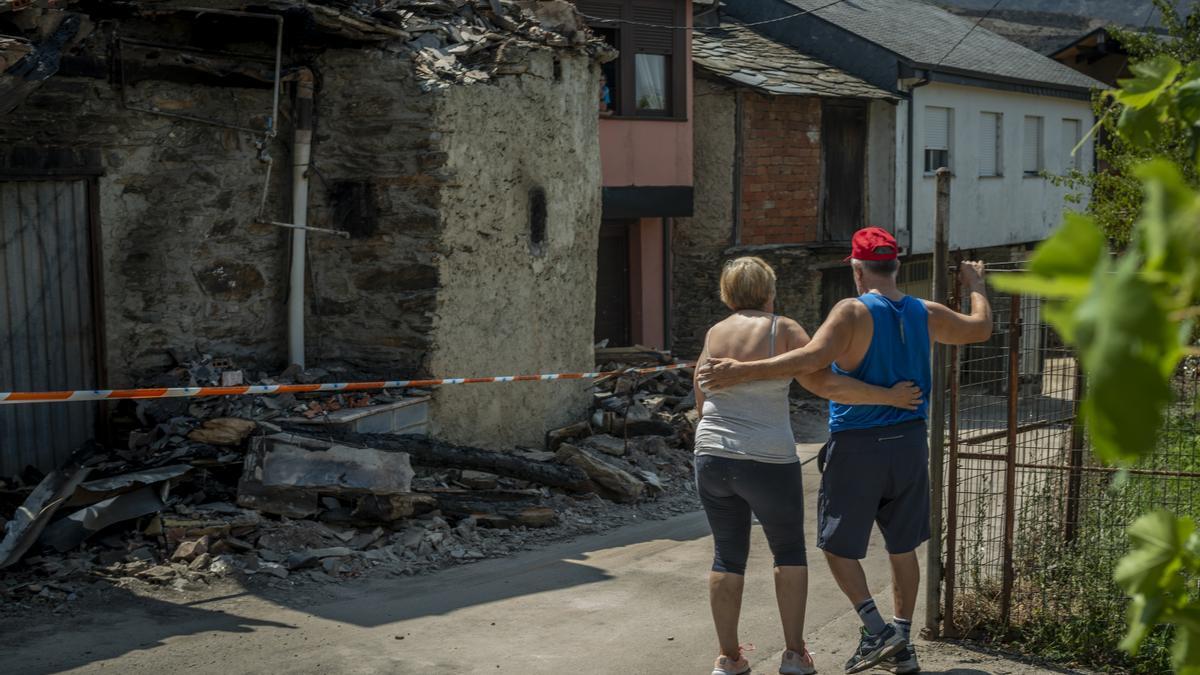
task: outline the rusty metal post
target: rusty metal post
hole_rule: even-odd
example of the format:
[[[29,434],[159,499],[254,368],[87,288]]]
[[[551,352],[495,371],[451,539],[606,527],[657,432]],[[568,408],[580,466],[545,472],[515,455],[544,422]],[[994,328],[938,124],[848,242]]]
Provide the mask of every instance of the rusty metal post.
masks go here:
[[[1013,295],[1010,299],[1009,328],[1007,426],[1007,446],[1005,456],[1004,522],[1001,603],[1001,624],[1007,628],[1010,624],[1014,575],[1015,503],[1017,459],[1019,387],[1022,322],[1021,296]]]
[[[944,577],[945,583],[942,634],[947,637],[957,637],[959,633],[955,621],[954,607],[956,586],[958,499],[959,395],[960,346],[950,347],[948,410],[949,415],[947,436],[949,453],[946,488],[946,551]],[[962,311],[962,296],[961,281],[955,276],[951,306],[957,311]]]
[[[1075,365],[1075,378],[1072,404],[1074,416],[1069,451],[1069,469],[1067,482],[1064,529],[1064,539],[1069,543],[1075,540],[1078,525],[1082,482],[1082,472],[1085,436],[1085,424],[1079,412],[1079,408],[1084,392],[1084,379],[1081,365],[1076,358]]]
[[[941,619],[938,610],[941,606],[943,519],[945,423],[946,399],[946,346],[935,343],[932,358],[932,391],[926,393],[930,400],[929,415],[930,428],[929,463],[931,495],[930,540],[927,546],[926,577],[926,630],[929,637],[935,638],[940,635]],[[943,167],[937,171],[935,242],[931,274],[933,301],[943,304],[947,303],[948,244],[951,171]]]

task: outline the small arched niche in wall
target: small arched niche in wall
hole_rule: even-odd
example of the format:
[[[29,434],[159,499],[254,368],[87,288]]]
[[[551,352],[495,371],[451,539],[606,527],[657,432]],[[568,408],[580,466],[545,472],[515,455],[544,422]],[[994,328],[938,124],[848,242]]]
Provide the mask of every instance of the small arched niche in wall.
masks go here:
[[[544,255],[546,247],[547,225],[547,201],[545,191],[540,187],[533,187],[529,193],[529,239],[531,252],[536,256]]]

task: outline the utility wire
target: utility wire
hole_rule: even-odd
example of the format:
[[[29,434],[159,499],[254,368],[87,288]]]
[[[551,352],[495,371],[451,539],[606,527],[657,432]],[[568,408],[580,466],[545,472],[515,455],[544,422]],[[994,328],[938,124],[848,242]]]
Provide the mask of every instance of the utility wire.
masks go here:
[[[580,12],[580,16],[586,19],[607,24],[623,24],[654,28],[677,30],[703,31],[712,30],[722,30],[721,26],[679,26],[649,23],[623,19],[613,19],[593,16]],[[817,12],[841,3],[847,0],[835,0],[819,7],[794,13],[786,16],[755,22],[738,24],[742,26],[750,27],[780,22]],[[702,17],[716,10],[719,4],[715,4],[713,8],[695,16]]]
[[[974,24],[941,58],[934,66],[940,66],[967,38],[979,27],[982,22],[987,19],[990,15],[1004,0],[997,0]]]

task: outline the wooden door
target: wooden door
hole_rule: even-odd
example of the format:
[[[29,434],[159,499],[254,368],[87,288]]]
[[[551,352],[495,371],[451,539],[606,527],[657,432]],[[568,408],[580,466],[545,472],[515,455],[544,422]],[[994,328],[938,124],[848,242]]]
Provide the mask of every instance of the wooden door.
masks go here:
[[[606,221],[601,226],[597,271],[595,337],[596,343],[608,339],[608,346],[627,346],[631,344],[630,262],[629,223],[622,221]]]
[[[840,101],[824,103],[822,114],[822,226],[826,241],[849,241],[856,230],[864,226],[866,167],[866,147],[868,128],[868,109],[864,103]]]

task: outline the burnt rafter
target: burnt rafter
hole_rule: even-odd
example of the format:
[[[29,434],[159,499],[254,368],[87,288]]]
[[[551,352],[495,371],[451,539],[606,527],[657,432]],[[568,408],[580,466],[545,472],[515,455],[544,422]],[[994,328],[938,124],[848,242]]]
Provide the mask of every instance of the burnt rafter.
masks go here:
[[[80,15],[66,14],[42,37],[27,45],[21,45],[25,53],[0,74],[0,115],[6,114],[17,107],[45,81],[57,73],[62,62],[64,54],[90,31],[90,25]]]

